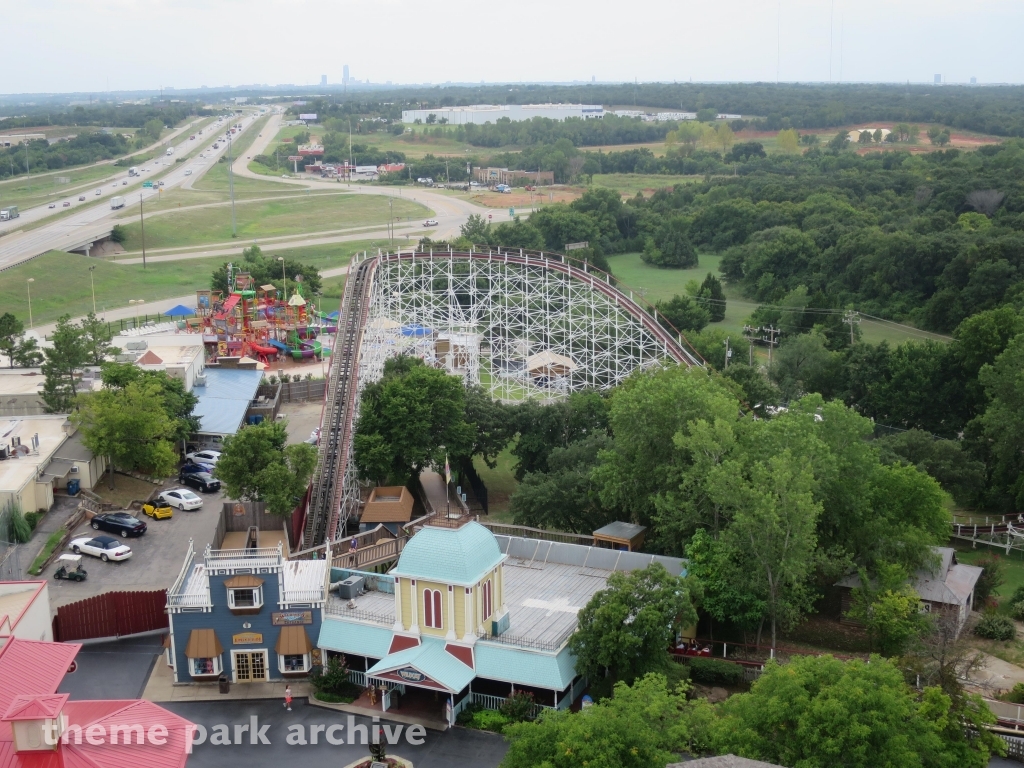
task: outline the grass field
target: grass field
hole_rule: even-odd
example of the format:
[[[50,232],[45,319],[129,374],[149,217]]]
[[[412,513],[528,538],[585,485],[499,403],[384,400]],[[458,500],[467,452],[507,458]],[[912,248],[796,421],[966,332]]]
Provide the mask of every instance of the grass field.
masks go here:
[[[652,303],[670,299],[674,296],[685,294],[685,284],[690,280],[702,281],[709,271],[718,276],[720,256],[716,254],[700,254],[698,267],[689,269],[661,269],[648,265],[642,261],[638,253],[608,256],[613,274],[622,284]],[[876,343],[886,340],[893,344],[911,340],[931,339],[948,342],[949,337],[896,324],[865,319],[860,325],[864,341]],[[710,327],[741,335],[744,324],[759,304],[742,297],[737,287],[726,284],[724,288],[727,300],[725,320]]]
[[[238,238],[245,240],[293,234],[307,234],[350,227],[382,225],[388,221],[388,199],[382,196],[344,195],[312,195],[283,200],[258,201],[248,204],[236,205]],[[145,226],[146,248],[184,247],[206,243],[232,241],[230,205],[210,208],[184,209],[149,219]],[[428,208],[409,200],[397,199],[393,202],[395,216],[422,218],[430,213]],[[140,250],[142,242],[140,224],[132,218],[126,226],[128,237],[123,247],[129,251]]]
[[[306,194],[306,190],[293,184],[288,184],[267,180],[252,179],[235,175],[234,182],[234,191],[236,200],[240,199],[265,196],[269,194]],[[214,193],[218,195],[218,199],[225,200],[229,199],[228,164],[224,162],[216,162],[198,181],[194,182],[192,191]],[[181,190],[187,194],[190,190]]]
[[[231,258],[217,257],[152,263],[144,270],[141,265],[122,265],[80,255],[54,251],[0,273],[0,306],[28,324],[26,279],[35,278],[32,288],[33,321],[37,324],[49,323],[66,313],[75,317],[87,314],[92,308],[89,267],[94,266],[97,311],[101,315],[107,309],[126,306],[130,299],[158,300],[187,294],[198,289],[209,288],[212,271]],[[284,250],[280,252],[291,258],[314,265],[323,270],[345,266],[355,252],[377,248],[377,242],[367,240]],[[266,252],[273,255],[275,249],[267,247]]]

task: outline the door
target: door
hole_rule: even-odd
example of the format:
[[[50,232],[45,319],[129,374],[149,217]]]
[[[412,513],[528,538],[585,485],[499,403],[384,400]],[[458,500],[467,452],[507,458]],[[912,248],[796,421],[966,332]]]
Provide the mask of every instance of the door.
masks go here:
[[[267,681],[267,651],[231,651],[234,664],[235,682],[240,683]]]

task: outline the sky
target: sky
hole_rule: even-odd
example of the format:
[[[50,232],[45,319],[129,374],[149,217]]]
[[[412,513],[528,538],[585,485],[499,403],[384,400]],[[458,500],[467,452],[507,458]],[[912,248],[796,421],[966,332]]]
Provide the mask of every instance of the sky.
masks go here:
[[[345,63],[359,81],[409,83],[555,81],[676,81],[929,82],[938,73],[948,82],[1024,83],[1024,3],[1020,0],[689,0],[517,0],[508,3],[473,0],[36,0],[0,0],[3,33],[0,48],[1,93],[20,93],[125,90],[256,84],[313,84],[326,74],[329,83],[340,83]]]

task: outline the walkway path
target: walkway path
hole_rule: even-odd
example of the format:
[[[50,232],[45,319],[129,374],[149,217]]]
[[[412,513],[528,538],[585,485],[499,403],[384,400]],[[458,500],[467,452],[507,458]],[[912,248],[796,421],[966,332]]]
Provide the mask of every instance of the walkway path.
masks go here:
[[[420,473],[419,480],[429,507],[428,512],[443,513],[447,510],[448,497],[446,491],[446,485],[443,476],[438,473],[431,470],[426,470]]]

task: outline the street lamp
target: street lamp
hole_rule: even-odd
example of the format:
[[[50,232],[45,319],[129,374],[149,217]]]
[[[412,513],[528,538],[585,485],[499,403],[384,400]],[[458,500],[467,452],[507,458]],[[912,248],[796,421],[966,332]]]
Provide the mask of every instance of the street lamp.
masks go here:
[[[276,259],[282,263],[283,290],[283,298],[287,303],[287,281],[285,269],[285,258],[280,256]]]
[[[96,315],[96,302],[95,297],[94,278],[93,273],[97,266],[93,265],[88,268],[90,273],[90,282],[91,286],[92,298],[93,314]]]
[[[33,322],[31,303],[31,285],[34,281],[34,278],[28,278],[27,281],[28,303],[28,307],[30,323],[30,330],[33,326]]]
[[[139,306],[145,303],[145,300],[130,300],[129,305],[135,307],[135,328],[138,328],[139,320]]]

